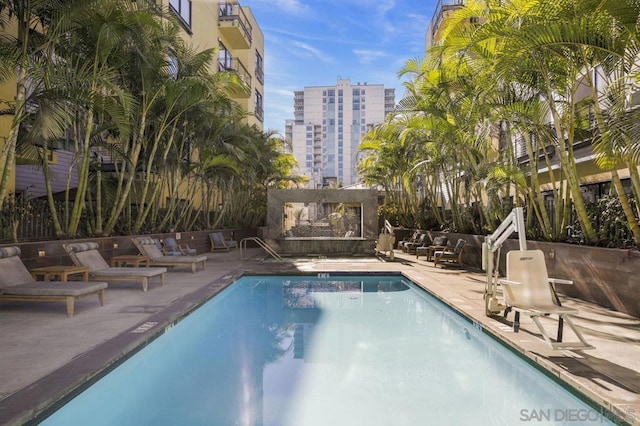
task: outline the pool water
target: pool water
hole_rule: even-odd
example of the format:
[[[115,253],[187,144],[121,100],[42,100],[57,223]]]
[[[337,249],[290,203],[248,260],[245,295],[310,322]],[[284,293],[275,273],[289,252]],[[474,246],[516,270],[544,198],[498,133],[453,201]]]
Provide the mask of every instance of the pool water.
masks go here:
[[[243,277],[46,419],[44,425],[246,425],[303,426],[326,425],[511,425],[520,423],[547,424],[611,424],[605,417],[477,329],[472,324],[400,275],[387,276],[271,277]]]

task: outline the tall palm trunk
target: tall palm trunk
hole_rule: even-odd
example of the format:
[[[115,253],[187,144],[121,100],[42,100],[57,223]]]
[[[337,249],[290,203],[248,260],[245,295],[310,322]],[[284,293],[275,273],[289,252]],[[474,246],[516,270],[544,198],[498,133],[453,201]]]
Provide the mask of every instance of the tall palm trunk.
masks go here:
[[[556,107],[555,100],[549,73],[545,70],[543,65],[543,75],[546,81],[546,96],[550,111],[552,115],[553,123],[556,134],[557,153],[567,182],[567,186],[571,197],[578,221],[581,227],[582,232],[587,242],[594,242],[597,238],[596,234],[588,214],[580,188],[578,174],[573,156],[573,146],[574,137],[572,117],[566,118],[567,126],[565,126]],[[572,95],[566,103],[570,103],[573,98]],[[566,133],[568,140],[564,141]]]

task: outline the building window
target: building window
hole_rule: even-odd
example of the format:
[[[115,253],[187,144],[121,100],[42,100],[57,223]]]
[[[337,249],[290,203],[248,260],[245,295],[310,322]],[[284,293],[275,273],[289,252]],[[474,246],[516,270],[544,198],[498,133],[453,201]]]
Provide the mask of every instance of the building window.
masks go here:
[[[51,149],[47,149],[45,152],[44,148],[39,148],[41,157],[45,157],[45,153],[46,151],[46,160],[48,164],[50,164],[54,165],[58,164],[58,154]]]
[[[226,49],[226,47],[221,43],[219,43],[219,51],[218,55],[219,71],[223,72],[225,71],[229,71],[233,70],[233,58],[230,51]]]
[[[174,11],[188,28],[191,28],[191,0],[170,0],[169,3],[171,7]]]
[[[263,98],[261,94],[261,93],[256,90],[255,95],[255,115],[262,123],[263,119]]]
[[[255,64],[256,71],[255,73],[256,77],[261,84],[264,84],[264,76],[263,59],[259,52],[256,51],[256,66]]]

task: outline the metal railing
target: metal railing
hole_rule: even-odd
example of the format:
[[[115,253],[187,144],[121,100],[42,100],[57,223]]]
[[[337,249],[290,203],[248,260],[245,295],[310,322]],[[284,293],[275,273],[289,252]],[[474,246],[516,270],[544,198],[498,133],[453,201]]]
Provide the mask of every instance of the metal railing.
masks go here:
[[[229,22],[236,22],[243,33],[246,39],[250,44],[252,41],[252,27],[245,13],[240,5],[227,2],[221,2],[219,8],[219,21],[222,22],[226,21]]]
[[[272,257],[278,261],[282,261],[283,260],[281,256],[263,240],[257,237],[248,237],[241,240],[240,245],[240,252],[241,258],[245,259],[246,253],[246,247],[247,241],[252,241],[262,248]]]

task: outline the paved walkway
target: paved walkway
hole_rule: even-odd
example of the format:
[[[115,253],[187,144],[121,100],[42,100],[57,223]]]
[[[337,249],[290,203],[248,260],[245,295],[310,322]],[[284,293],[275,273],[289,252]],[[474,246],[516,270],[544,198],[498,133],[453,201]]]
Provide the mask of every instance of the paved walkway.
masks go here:
[[[458,268],[434,268],[431,262],[398,253],[394,261],[382,261],[371,258],[325,259],[290,261],[281,263],[264,261],[264,252],[250,248],[248,259],[240,259],[237,251],[226,253],[210,253],[206,271],[192,274],[189,268],[175,270],[168,274],[165,287],[152,280],[148,293],[141,292],[139,284],[116,283],[110,284],[104,308],[100,307],[96,298],[83,299],[76,303],[76,315],[70,319],[66,317],[64,303],[41,303],[35,304],[0,302],[0,424],[21,424],[33,418],[62,396],[68,394],[80,383],[93,376],[101,366],[107,365],[139,345],[152,339],[154,332],[169,326],[186,312],[211,297],[243,273],[289,273],[299,271],[313,273],[347,271],[399,271],[468,317],[518,351],[611,411],[618,423],[640,424],[640,320],[599,306],[563,297],[563,304],[580,309],[575,322],[595,349],[587,351],[551,350],[540,337],[537,329],[530,319],[523,317],[520,333],[513,333],[510,322],[485,316],[483,297],[485,274]],[[551,336],[555,333],[556,318],[543,318]],[[573,339],[570,329],[565,326],[565,342]]]

